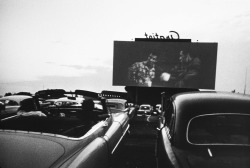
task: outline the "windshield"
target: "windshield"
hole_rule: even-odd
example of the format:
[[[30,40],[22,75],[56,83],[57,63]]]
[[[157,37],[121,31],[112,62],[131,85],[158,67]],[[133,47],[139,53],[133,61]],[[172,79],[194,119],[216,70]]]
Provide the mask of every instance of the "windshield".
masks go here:
[[[250,115],[238,114],[217,114],[215,115],[205,115],[194,117],[194,118],[190,120],[187,130],[187,138],[190,143],[195,144],[237,144],[250,145]]]
[[[150,110],[150,107],[148,106],[141,106],[140,109],[143,110]]]

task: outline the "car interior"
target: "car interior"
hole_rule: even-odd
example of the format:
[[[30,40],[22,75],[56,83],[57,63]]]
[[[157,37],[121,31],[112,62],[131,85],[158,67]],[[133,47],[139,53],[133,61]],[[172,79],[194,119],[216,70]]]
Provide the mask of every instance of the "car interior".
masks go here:
[[[59,107],[47,108],[45,109],[41,108],[39,112],[43,112],[45,115],[42,116],[36,115],[36,111],[32,111],[35,109],[29,106],[33,107],[34,105],[33,101],[25,101],[30,103],[23,103],[23,105],[19,108],[25,111],[21,115],[17,115],[13,117],[1,120],[0,125],[0,129],[14,130],[34,132],[47,133],[56,134],[73,137],[80,137],[85,135],[91,128],[95,124],[100,121],[103,121],[110,116],[101,106],[100,101],[93,101],[96,102],[94,109],[90,112],[97,115],[97,121],[90,125],[88,121],[91,120],[85,117],[89,117],[88,115],[82,115],[87,112],[83,110],[81,106],[79,107],[70,106],[66,107]],[[83,116],[86,118],[81,117]]]

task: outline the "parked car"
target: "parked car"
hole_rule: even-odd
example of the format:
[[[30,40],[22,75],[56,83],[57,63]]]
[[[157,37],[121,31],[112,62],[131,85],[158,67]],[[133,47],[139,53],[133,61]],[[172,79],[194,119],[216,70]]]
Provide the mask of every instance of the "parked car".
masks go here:
[[[107,103],[106,101],[107,107],[111,113],[119,113],[123,112],[127,113],[130,119],[135,115],[135,108],[133,107],[128,106],[127,101],[126,99],[112,98],[111,99],[107,99]]]
[[[58,100],[58,98],[56,99],[47,99],[42,101],[42,104],[44,104],[48,106],[54,106],[56,101]]]
[[[30,101],[33,105],[34,109],[36,109],[37,110],[39,105],[38,105],[36,101],[32,96],[24,95],[11,95],[9,96],[5,96],[1,98],[0,97],[1,107],[0,116],[1,120],[3,118],[12,116],[17,114],[18,111],[24,100],[30,100]]]
[[[156,104],[153,108],[152,114],[150,115],[157,116],[161,113],[161,104]]]
[[[152,111],[152,109],[151,105],[147,104],[144,104],[140,105],[140,106],[137,112],[137,115],[151,115]]]
[[[92,92],[80,90],[74,91],[79,95],[83,95],[85,99],[81,108],[79,106],[71,107],[58,107],[59,113],[66,113],[74,108],[79,115],[74,116],[68,115],[60,115],[58,116],[52,115],[55,109],[46,108],[47,116],[20,115],[12,118],[0,120],[0,167],[23,167],[27,168],[32,167],[58,167],[62,168],[71,167],[86,167],[91,168],[104,167],[108,167],[113,157],[117,152],[129,128],[129,119],[127,113],[121,113],[114,115],[109,114],[105,104],[106,100],[99,96],[99,94]],[[92,124],[90,118],[87,114],[96,114],[99,120]]]
[[[55,101],[53,105],[58,107],[59,106],[63,107],[64,106],[81,106],[81,105],[84,100],[84,98],[76,98],[72,99],[71,97],[62,97],[64,98],[60,98],[56,100]]]
[[[192,92],[188,93],[177,94],[164,102],[162,115],[161,126],[157,142],[157,159],[158,167],[170,167],[179,168],[183,167],[187,168],[198,167],[206,168],[217,167],[224,168],[235,167],[248,168],[250,164],[250,96],[233,93],[207,92]]]
[[[127,100],[123,99],[111,98],[113,99],[107,99],[107,103],[105,104],[107,104],[107,108],[109,109],[111,113],[118,113],[125,110],[127,107]]]
[[[156,104],[156,109],[160,114],[162,109],[161,104]]]

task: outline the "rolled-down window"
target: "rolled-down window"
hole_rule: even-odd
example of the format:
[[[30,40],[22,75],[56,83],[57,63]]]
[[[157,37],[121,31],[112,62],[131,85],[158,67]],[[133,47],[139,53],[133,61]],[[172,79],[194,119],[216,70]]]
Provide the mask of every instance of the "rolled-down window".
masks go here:
[[[244,114],[233,114],[229,113],[231,114],[223,114],[203,115],[197,116],[191,119],[188,124],[187,131],[187,139],[189,143],[194,144],[200,145],[203,144],[227,144],[246,145],[250,145],[250,115]]]

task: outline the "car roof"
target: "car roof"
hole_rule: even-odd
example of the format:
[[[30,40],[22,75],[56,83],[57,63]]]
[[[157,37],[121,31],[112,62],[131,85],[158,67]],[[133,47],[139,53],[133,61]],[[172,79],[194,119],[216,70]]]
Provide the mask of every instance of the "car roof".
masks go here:
[[[193,117],[201,115],[222,114],[228,113],[245,114],[250,114],[250,95],[244,95],[235,93],[223,92],[211,92],[203,91],[201,92],[190,92],[177,94],[171,97],[174,106],[175,112],[175,128],[176,136],[175,140],[177,144],[182,144],[181,142],[185,141],[186,137],[186,130],[188,123]]]
[[[149,104],[142,104],[139,106],[152,106]]]
[[[18,102],[19,102],[25,99],[32,98],[32,96],[24,95],[13,95],[9,96],[5,96],[1,98],[0,99],[1,100],[12,100]]]
[[[247,109],[250,109],[250,96],[241,94],[226,92],[186,92],[188,93],[183,93],[175,95],[172,98],[175,104],[177,114],[178,113],[182,113],[186,115],[190,113],[198,114],[217,113],[219,112],[224,113],[232,112],[233,113],[246,113],[250,114],[250,111],[247,111]],[[185,113],[182,112],[185,111]]]

